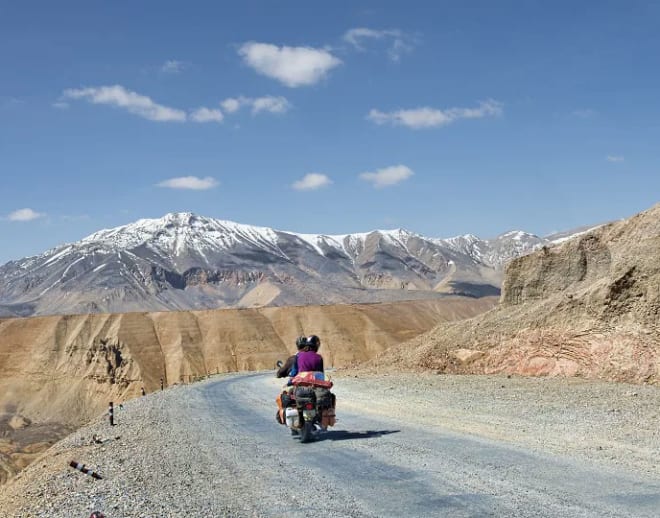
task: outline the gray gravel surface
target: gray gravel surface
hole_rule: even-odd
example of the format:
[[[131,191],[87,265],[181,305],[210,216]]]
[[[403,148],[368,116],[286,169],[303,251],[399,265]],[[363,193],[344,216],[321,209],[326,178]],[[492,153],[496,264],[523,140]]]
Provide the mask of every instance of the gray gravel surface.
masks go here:
[[[281,384],[270,373],[223,376],[185,387],[176,387],[128,402],[116,412],[118,425],[111,427],[101,418],[58,443],[0,491],[0,517],[88,517],[92,510],[102,510],[108,518],[133,517],[235,516],[239,517],[322,516],[353,517],[407,516],[547,516],[551,517],[660,516],[660,447],[658,433],[659,388],[559,380],[432,376],[339,377],[336,381],[339,423],[311,444],[302,444],[274,421],[274,398]],[[98,481],[67,466],[73,459],[99,471],[104,478]],[[111,441],[90,445],[93,433]]]

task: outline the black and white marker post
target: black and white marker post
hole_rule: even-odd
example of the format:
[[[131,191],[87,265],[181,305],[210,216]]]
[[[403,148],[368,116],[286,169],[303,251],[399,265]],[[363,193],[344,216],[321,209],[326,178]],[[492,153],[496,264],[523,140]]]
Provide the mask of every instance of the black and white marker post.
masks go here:
[[[109,421],[110,425],[113,426],[115,425],[114,420],[114,409],[113,402],[109,402],[109,411],[108,409]]]
[[[82,472],[83,473],[89,475],[95,479],[102,479],[102,478],[99,474],[92,470],[88,468],[86,468],[84,464],[76,462],[75,460],[71,460],[69,464],[71,467]]]
[[[163,390],[164,386],[163,378],[161,376],[160,381],[160,385],[161,391]]]

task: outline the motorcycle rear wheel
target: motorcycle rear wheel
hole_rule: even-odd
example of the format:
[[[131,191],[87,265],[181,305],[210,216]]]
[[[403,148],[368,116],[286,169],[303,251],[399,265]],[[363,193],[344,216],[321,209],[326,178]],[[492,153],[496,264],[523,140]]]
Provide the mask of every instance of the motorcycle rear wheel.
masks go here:
[[[300,432],[301,437],[300,442],[304,443],[311,442],[313,433],[314,426],[312,421],[305,421],[303,427]]]

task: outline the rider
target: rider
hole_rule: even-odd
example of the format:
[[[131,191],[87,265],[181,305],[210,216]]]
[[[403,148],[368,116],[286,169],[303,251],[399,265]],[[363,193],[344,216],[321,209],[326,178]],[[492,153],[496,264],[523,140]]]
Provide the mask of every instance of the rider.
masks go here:
[[[303,351],[298,354],[298,366],[299,376],[293,378],[292,382],[295,386],[297,379],[299,383],[310,383],[309,375],[318,381],[313,382],[316,402],[319,404],[320,420],[315,425],[318,429],[327,430],[328,426],[334,426],[335,422],[335,414],[336,400],[335,395],[330,392],[331,383],[327,386],[327,380],[325,379],[323,357],[317,352],[321,344],[319,336],[311,335],[306,338],[307,347]]]
[[[323,360],[322,356],[317,352],[320,346],[320,341],[319,337],[315,335],[311,335],[306,338],[306,343],[307,347],[302,351],[297,354],[297,362],[298,372],[324,372]]]
[[[298,355],[307,347],[306,336],[301,336],[296,339],[296,345],[298,352],[288,358],[285,362],[278,370],[276,374],[276,378],[290,377],[294,376],[300,371],[298,368]]]
[[[276,375],[277,378],[282,378],[289,377],[289,379],[281,394],[276,399],[278,406],[278,411],[276,414],[276,420],[281,424],[285,424],[285,419],[284,415],[285,407],[289,405],[290,400],[289,398],[293,391],[293,387],[291,384],[291,378],[295,376],[299,372],[298,365],[298,355],[303,351],[308,349],[307,342],[307,337],[301,336],[296,339],[297,353],[289,357],[281,367],[277,370]],[[287,401],[282,401],[284,397]]]

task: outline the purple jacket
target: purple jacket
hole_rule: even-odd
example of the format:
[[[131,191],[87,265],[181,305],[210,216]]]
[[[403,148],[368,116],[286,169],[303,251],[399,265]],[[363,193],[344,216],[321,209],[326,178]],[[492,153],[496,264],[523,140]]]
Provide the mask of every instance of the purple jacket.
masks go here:
[[[323,361],[322,356],[317,353],[313,351],[304,351],[298,353],[297,357],[298,367],[298,373],[303,372],[313,371],[320,372],[324,372]]]

